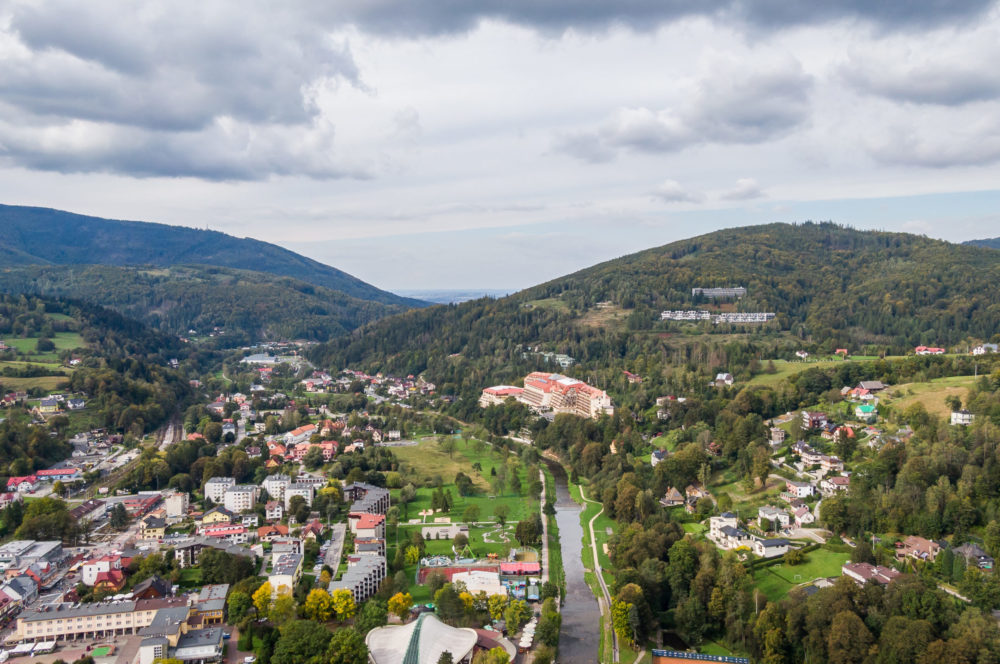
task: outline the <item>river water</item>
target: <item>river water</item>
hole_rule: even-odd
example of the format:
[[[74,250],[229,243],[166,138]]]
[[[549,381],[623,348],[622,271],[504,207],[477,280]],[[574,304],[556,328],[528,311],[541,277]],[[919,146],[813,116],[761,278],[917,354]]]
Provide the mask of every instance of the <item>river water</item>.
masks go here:
[[[573,501],[568,491],[566,474],[561,465],[546,461],[556,482],[556,519],[559,531],[563,564],[566,582],[566,595],[562,610],[562,625],[559,643],[558,661],[579,664],[597,664],[600,639],[600,627],[601,615],[598,603],[584,579],[584,566],[581,558],[582,550],[583,528],[580,522],[582,507]]]

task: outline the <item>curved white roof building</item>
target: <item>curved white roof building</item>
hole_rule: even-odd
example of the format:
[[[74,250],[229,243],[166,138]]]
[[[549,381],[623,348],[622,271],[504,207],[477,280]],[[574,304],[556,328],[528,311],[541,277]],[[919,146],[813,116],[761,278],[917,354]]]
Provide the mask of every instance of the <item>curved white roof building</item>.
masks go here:
[[[374,664],[436,664],[442,653],[446,651],[450,652],[455,663],[470,661],[478,636],[474,629],[452,627],[442,622],[434,614],[426,613],[419,616],[417,620],[405,625],[390,625],[373,629],[366,635],[366,641],[370,654],[369,660]]]

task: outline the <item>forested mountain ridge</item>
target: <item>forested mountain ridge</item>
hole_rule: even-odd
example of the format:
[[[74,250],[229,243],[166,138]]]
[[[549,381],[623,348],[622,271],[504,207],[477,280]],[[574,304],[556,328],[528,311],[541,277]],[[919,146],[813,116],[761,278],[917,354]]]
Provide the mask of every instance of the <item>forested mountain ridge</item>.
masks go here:
[[[1000,237],[994,238],[971,240],[962,244],[968,245],[989,248],[996,249],[1000,249]]]
[[[259,272],[193,265],[162,268],[90,265],[67,266],[25,266],[0,270],[0,292],[27,293],[84,300],[108,307],[166,333],[186,334],[190,328],[203,333],[217,327],[224,328],[228,339],[238,343],[265,338],[287,338],[326,340],[388,315],[404,311],[406,307],[353,298],[343,293],[294,279]]]
[[[544,364],[524,349],[531,346],[576,357],[579,377],[619,380],[622,369],[658,376],[666,367],[682,365],[736,368],[734,360],[745,366],[765,346],[781,345],[789,357],[797,346],[830,352],[844,346],[854,351],[904,353],[921,344],[947,346],[970,338],[991,339],[1000,325],[1000,292],[993,286],[1000,278],[1000,253],[978,247],[962,246],[908,234],[860,231],[830,223],[807,223],[798,225],[778,224],[723,230],[612,260],[498,300],[483,299],[459,305],[412,311],[376,323],[315,349],[313,359],[331,367],[359,365],[414,374],[426,370],[433,381],[458,388],[517,379],[527,369]],[[731,310],[775,312],[776,321],[758,327],[659,321],[663,309],[716,309],[719,305],[692,297],[692,287],[746,286],[747,296],[723,306]]]
[[[346,294],[355,298],[406,307],[423,306],[425,303],[381,290],[342,271],[269,243],[249,238],[237,238],[220,232],[145,222],[111,220],[44,208],[0,205],[0,225],[4,230],[0,240],[0,266],[40,264],[71,265],[95,264],[110,265],[152,265],[164,267],[185,264],[203,264],[262,272],[292,278]]]

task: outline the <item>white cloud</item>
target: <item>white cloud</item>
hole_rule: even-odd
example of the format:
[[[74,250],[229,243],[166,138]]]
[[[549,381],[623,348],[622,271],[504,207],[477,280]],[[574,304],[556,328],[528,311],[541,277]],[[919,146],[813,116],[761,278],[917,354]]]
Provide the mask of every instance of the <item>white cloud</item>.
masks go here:
[[[734,188],[721,194],[720,199],[728,201],[740,201],[751,200],[763,197],[766,195],[754,178],[741,178],[737,180]]]
[[[656,198],[665,202],[692,202],[697,203],[704,200],[704,195],[698,192],[694,192],[684,189],[680,183],[675,180],[668,179],[661,183],[652,193]]]

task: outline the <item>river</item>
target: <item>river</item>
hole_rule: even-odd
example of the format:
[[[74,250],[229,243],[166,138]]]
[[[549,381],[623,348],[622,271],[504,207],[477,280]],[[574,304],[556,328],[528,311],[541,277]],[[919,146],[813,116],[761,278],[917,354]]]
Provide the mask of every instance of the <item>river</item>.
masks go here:
[[[562,610],[562,626],[560,635],[558,661],[578,664],[597,664],[600,641],[601,612],[598,603],[584,579],[584,566],[581,559],[582,551],[583,528],[580,522],[582,508],[570,498],[565,470],[559,464],[546,460],[547,465],[553,474],[556,486],[555,518],[558,526],[566,585],[566,595]]]

